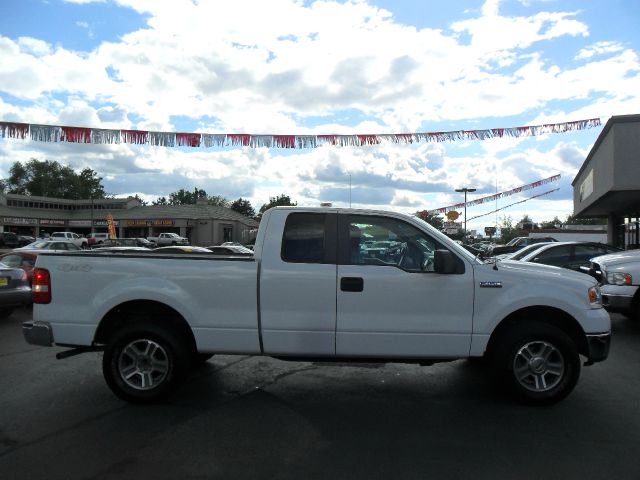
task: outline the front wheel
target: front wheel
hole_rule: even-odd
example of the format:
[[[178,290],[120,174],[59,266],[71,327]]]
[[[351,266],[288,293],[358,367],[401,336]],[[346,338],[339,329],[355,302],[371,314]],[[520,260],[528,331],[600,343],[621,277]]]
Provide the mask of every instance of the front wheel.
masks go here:
[[[111,338],[104,352],[103,363],[103,374],[108,385],[117,396],[131,403],[144,404],[161,402],[174,393],[185,377],[190,364],[191,356],[187,343],[181,340],[181,336],[167,328],[150,323],[142,322],[127,326]]]
[[[540,322],[528,322],[515,326],[502,337],[497,349],[494,361],[499,374],[508,387],[523,401],[533,404],[552,404],[565,398],[573,389],[577,383],[580,373],[580,360],[576,345],[567,334],[555,326]]]

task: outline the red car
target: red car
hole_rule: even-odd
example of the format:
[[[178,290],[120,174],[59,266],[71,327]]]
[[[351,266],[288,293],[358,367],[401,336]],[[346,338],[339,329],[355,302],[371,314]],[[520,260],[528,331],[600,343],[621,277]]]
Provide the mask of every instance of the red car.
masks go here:
[[[20,251],[14,251],[14,252],[5,254],[0,256],[0,261],[6,265],[13,268],[21,268],[27,273],[29,284],[32,284],[32,272],[37,258],[38,252]]]

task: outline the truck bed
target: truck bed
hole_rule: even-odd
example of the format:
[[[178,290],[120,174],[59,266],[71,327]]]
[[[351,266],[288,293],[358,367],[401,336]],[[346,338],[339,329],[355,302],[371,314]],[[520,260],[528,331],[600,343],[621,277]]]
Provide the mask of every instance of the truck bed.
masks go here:
[[[92,344],[98,323],[110,311],[103,311],[105,305],[117,306],[127,302],[159,302],[171,307],[188,322],[194,333],[199,351],[260,353],[257,314],[257,262],[251,257],[224,257],[207,255],[139,253],[78,252],[65,254],[39,254],[36,266],[49,270],[52,282],[51,303],[44,305],[34,305],[34,317],[51,324],[56,343],[61,344],[87,346]]]

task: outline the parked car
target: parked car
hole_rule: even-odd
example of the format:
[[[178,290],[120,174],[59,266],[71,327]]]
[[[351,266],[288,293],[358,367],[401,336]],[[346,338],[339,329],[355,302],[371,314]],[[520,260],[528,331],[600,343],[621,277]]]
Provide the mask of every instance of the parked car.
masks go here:
[[[640,322],[640,250],[628,250],[593,258],[589,266],[581,271],[591,274],[599,281],[601,287],[603,307],[612,312],[619,312]]]
[[[15,248],[19,246],[19,238],[15,233],[11,232],[0,232],[0,248]]]
[[[33,270],[38,254],[39,253],[32,251],[14,251],[0,256],[0,262],[12,268],[22,268],[27,274],[29,285],[32,281]]]
[[[155,248],[155,244],[145,238],[139,237],[137,237],[136,239],[135,237],[136,245],[140,247],[151,248]]]
[[[599,256],[622,251],[621,249],[600,243],[592,242],[556,242],[550,244],[544,245],[521,257],[519,260],[525,262],[530,262],[566,268],[577,271],[581,271],[581,267],[588,267],[592,258]]]
[[[95,246],[99,248],[110,247],[141,247],[152,248],[153,244],[145,239],[143,238],[116,238],[112,239],[107,239],[100,243]]]
[[[5,318],[9,316],[16,307],[27,305],[32,302],[31,290],[26,272],[20,268],[13,268],[1,263],[0,264],[0,318]]]
[[[36,239],[35,237],[26,235],[18,235],[18,238],[19,246],[24,246],[29,244],[35,241]]]
[[[16,251],[75,251],[82,250],[76,244],[70,241],[64,240],[55,240],[52,239],[48,240],[38,240],[30,244],[13,250]]]
[[[189,239],[182,237],[175,233],[160,233],[158,237],[148,237],[147,240],[156,244],[158,247],[176,245],[189,245]]]
[[[210,246],[205,248],[209,250],[215,255],[244,255],[251,256],[255,253],[253,251],[243,246],[233,245],[222,245],[218,246]]]
[[[206,248],[202,247],[194,246],[182,245],[176,245],[174,246],[159,247],[152,250],[153,253],[165,254],[172,253],[204,253],[211,254],[212,252]]]
[[[536,243],[547,242],[556,242],[557,240],[551,237],[541,237],[537,238],[529,237],[516,237],[510,241],[505,245],[494,245],[488,248],[486,256],[492,257],[497,255],[515,252],[526,246]]]
[[[109,233],[97,232],[95,233],[91,233],[86,236],[87,240],[88,246],[93,247],[91,246],[98,245],[109,239]]]
[[[88,239],[77,234],[73,232],[69,232],[65,231],[66,232],[56,232],[52,233],[50,239],[53,240],[65,240],[69,241],[73,243],[78,247],[83,249],[88,247]]]
[[[525,256],[534,251],[546,245],[552,244],[554,242],[539,242],[541,243],[536,243],[526,246],[515,252],[508,253],[496,255],[494,258],[501,260],[507,259],[514,260],[521,260]]]
[[[91,250],[91,252],[99,253],[106,252],[121,253],[134,252],[138,253],[151,252],[152,250],[148,248],[144,247],[134,246],[100,246]]]

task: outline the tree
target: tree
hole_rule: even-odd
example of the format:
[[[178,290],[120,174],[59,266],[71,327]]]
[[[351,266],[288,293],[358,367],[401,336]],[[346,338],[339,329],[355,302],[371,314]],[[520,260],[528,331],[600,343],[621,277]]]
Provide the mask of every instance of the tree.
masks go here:
[[[101,177],[93,170],[89,168],[83,169],[80,173],[76,173],[70,166],[64,166],[56,161],[40,161],[33,158],[24,164],[16,161],[9,170],[9,177],[3,180],[2,186],[6,192],[15,194],[72,199],[105,198],[105,193]]]
[[[168,205],[168,200],[165,198],[167,197],[161,196],[163,197],[158,197],[158,199],[152,202],[152,205]]]
[[[235,211],[239,213],[248,217],[253,217],[257,214],[249,201],[240,197],[240,198],[234,201],[230,204],[230,208]]]
[[[283,194],[276,197],[270,197],[269,202],[265,204],[260,208],[259,213],[261,214],[273,207],[278,206],[296,206],[298,202],[292,202],[290,196]]]
[[[168,205],[196,205],[198,198],[206,198],[207,195],[205,190],[199,189],[196,187],[193,192],[183,189],[170,193],[168,199]]]
[[[136,194],[132,197],[130,196],[129,198],[133,198],[137,200],[141,203],[142,206],[147,206],[148,204],[148,202],[143,199],[137,194]]]
[[[568,225],[607,225],[607,218],[579,218],[572,215],[568,215],[565,224]]]
[[[504,243],[508,243],[509,241],[517,236],[517,230],[513,226],[513,222],[511,217],[506,215],[502,217],[502,220],[499,226],[500,230],[501,241]]]
[[[417,216],[431,225],[438,230],[442,231],[444,226],[444,219],[440,215],[436,213],[432,213],[425,210],[423,211],[416,212],[416,216]]]
[[[556,216],[550,221],[546,221],[542,222],[541,221],[540,228],[545,229],[549,229],[560,228],[562,225],[562,221]]]
[[[208,205],[217,206],[228,208],[229,208],[229,202],[225,197],[218,195],[214,195],[207,197],[208,201]]]
[[[537,227],[536,226],[535,222],[530,218],[528,214],[525,214],[521,220],[517,223],[516,227],[522,230],[532,230]]]

